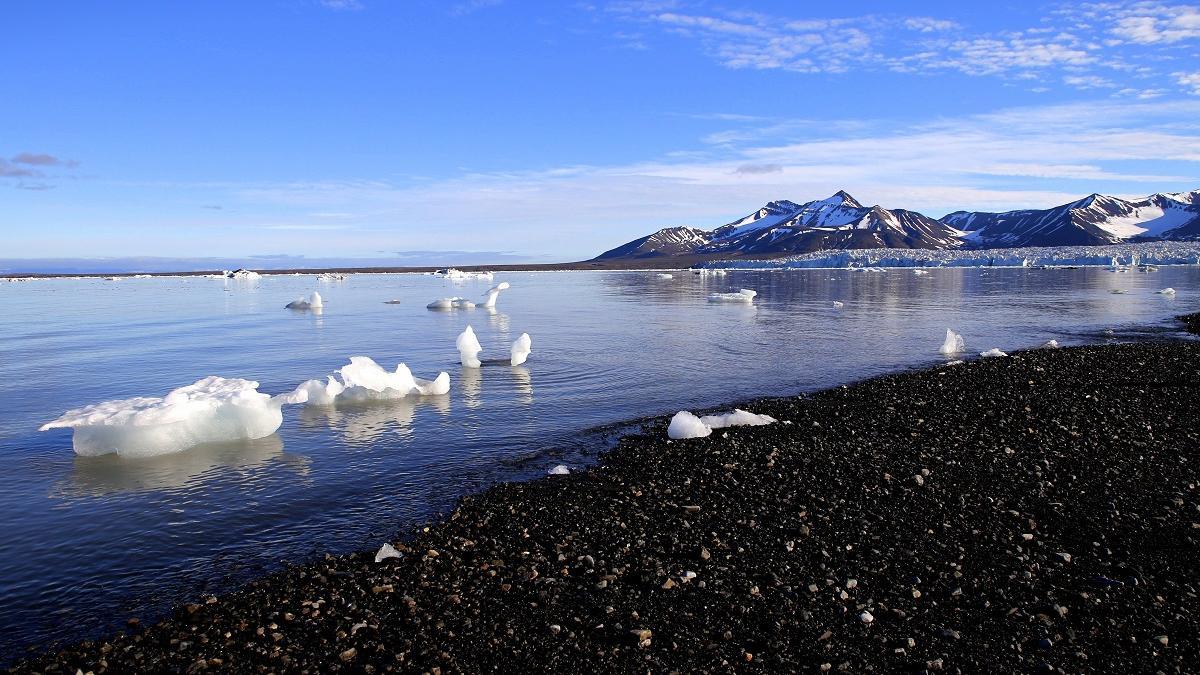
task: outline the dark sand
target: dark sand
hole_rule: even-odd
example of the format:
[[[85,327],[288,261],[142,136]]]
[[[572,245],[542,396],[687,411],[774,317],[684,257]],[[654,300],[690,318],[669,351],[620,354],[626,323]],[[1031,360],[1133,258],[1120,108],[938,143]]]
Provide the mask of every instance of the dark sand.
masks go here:
[[[764,400],[744,406],[791,423],[717,431],[707,439],[667,442],[663,419],[624,439],[589,472],[497,487],[467,499],[443,521],[405,537],[401,557],[375,564],[372,552],[331,558],[285,570],[226,596],[179,608],[170,620],[16,665],[16,672],[482,672],[824,672],[1198,672],[1200,654],[1200,341],[1032,351],[877,379],[800,398]]]

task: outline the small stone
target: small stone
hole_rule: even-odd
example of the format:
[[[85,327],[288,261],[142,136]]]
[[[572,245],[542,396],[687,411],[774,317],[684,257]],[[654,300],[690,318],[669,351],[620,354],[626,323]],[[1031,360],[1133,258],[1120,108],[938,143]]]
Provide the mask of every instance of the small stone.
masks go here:
[[[918,474],[914,476],[914,480],[918,486],[923,486],[925,482],[924,477]]]
[[[1164,647],[1168,646],[1169,642],[1169,637],[1166,635],[1160,635],[1153,638],[1158,642]]]
[[[865,624],[869,624],[874,621],[874,617],[871,613],[867,611],[863,611],[859,616],[860,621]]]
[[[699,559],[706,561],[711,558],[711,554],[709,550],[705,547],[701,547],[699,553]]]
[[[562,629],[561,625],[550,625],[549,628],[550,632],[554,635],[557,635],[561,633]]]
[[[353,647],[340,653],[339,656],[340,660],[346,663],[348,663],[356,658],[357,652],[356,648]]]
[[[670,589],[676,586],[675,582],[669,577],[661,586],[662,589]]]
[[[1054,555],[1062,562],[1065,563],[1069,563],[1072,561],[1072,557],[1069,553],[1063,552],[1059,552]]]
[[[850,590],[857,588],[858,583],[856,579],[848,579],[846,583],[846,588]]]

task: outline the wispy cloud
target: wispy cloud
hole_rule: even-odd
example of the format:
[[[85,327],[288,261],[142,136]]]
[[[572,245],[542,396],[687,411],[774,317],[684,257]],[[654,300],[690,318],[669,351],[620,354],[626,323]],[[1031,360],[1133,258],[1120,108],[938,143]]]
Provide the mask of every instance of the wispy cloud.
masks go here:
[[[1134,2],[1130,3],[1102,3],[1091,6],[1092,11],[1113,24],[1110,33],[1120,40],[1141,44],[1170,44],[1192,39],[1200,38],[1200,7],[1188,5],[1170,5],[1159,2]]]
[[[78,166],[78,161],[66,159],[43,153],[21,152],[8,159],[0,157],[0,178],[21,179],[47,179],[47,171],[54,173],[53,169],[66,169]],[[19,180],[13,185],[20,189],[40,191],[49,189],[54,186],[44,181],[31,182],[24,180]]]
[[[1178,83],[1182,86],[1189,89],[1191,94],[1200,96],[1200,71],[1194,72],[1178,72],[1174,74]]]
[[[329,9],[337,11],[358,11],[364,9],[364,5],[358,0],[319,0],[319,4]]]
[[[453,4],[450,8],[450,13],[455,16],[461,16],[472,13],[476,11],[501,4],[504,0],[466,0]]]

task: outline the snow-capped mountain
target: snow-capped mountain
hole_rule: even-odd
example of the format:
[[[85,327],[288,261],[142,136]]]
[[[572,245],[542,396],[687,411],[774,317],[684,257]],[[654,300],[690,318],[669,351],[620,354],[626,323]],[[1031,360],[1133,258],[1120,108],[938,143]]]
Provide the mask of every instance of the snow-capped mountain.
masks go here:
[[[1200,190],[1185,193],[1157,194],[1134,201],[1096,194],[1074,202],[1049,209],[995,213],[958,211],[936,220],[911,210],[864,206],[843,190],[828,198],[800,204],[786,200],[774,201],[738,220],[710,231],[687,227],[669,227],[601,254],[597,260],[685,256],[770,257],[834,249],[891,248],[945,249],[960,248],[1004,248],[1024,246],[1093,245],[1156,239],[1200,240]]]

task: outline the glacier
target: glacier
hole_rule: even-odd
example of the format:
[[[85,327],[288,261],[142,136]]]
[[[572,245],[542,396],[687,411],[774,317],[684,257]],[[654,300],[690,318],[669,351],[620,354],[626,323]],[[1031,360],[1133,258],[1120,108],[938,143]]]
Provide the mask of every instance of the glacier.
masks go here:
[[[258,383],[250,380],[210,376],[184,387],[177,388],[163,397],[139,397],[102,402],[70,410],[58,418],[41,426],[39,432],[59,428],[73,428],[73,448],[79,456],[94,456],[115,453],[123,457],[145,457],[179,452],[204,443],[257,439],[272,435],[282,424],[282,405],[305,403],[309,394],[301,387],[289,393],[272,396],[257,391]]]
[[[712,269],[844,269],[979,267],[1144,266],[1151,265],[1200,265],[1200,242],[1156,241],[1139,243],[1086,246],[1064,246],[966,250],[910,249],[867,249],[825,250],[768,260],[719,260],[706,263]]]

